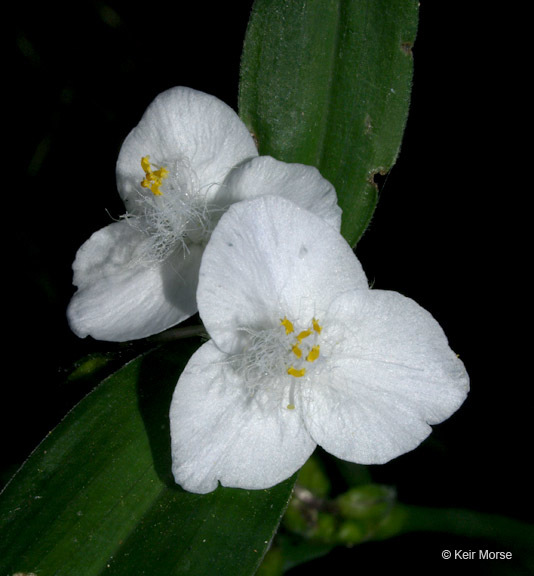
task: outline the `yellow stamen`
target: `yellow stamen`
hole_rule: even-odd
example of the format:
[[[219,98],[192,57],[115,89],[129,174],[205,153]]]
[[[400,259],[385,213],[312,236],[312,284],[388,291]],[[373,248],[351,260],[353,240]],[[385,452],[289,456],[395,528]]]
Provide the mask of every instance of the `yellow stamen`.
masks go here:
[[[141,165],[146,174],[148,174],[152,171],[149,159],[149,156],[146,156],[141,158]]]
[[[304,376],[306,372],[306,371],[305,367],[299,370],[295,369],[292,365],[287,369],[287,373],[292,376],[296,377],[300,377]]]
[[[319,334],[320,334],[322,330],[322,328],[319,324],[317,320],[314,317],[312,320],[313,330]]]
[[[155,196],[163,195],[160,189],[163,180],[167,178],[170,172],[164,167],[159,167],[155,170],[152,169],[149,159],[149,155],[141,158],[141,166],[145,173],[145,177],[141,184],[142,187],[150,189]]]
[[[294,346],[293,344],[292,350],[293,354],[298,358],[301,358],[302,356],[302,351],[298,346],[296,343]]]
[[[285,318],[281,320],[281,325],[283,325],[285,327],[286,333],[287,334],[294,332],[294,328],[292,322],[287,319],[287,317],[283,317]]]
[[[302,331],[301,331],[297,337],[296,337],[299,343],[301,343],[303,339],[304,339],[311,335],[311,333],[312,333],[310,329]]]
[[[169,171],[164,167],[160,167],[159,169],[153,172],[154,175],[156,179],[162,180],[168,177],[169,173]]]
[[[316,346],[313,346],[306,358],[306,361],[311,362],[313,362],[319,358],[320,352],[320,346],[318,345],[314,345]]]
[[[288,410],[293,410],[295,409],[295,405],[291,404],[288,404],[287,407]]]

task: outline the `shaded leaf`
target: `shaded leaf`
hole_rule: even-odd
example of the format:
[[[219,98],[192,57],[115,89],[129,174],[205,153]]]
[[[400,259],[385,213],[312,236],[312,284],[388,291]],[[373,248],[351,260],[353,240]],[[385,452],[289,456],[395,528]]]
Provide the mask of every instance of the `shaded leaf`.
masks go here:
[[[400,146],[409,108],[413,67],[411,49],[416,35],[418,16],[418,0],[305,0],[297,2],[274,0],[256,0],[247,31],[242,59],[239,104],[240,115],[257,139],[260,153],[289,162],[297,162],[315,166],[335,185],[343,212],[342,233],[352,245],[356,244],[369,222],[377,203],[378,193],[375,176],[386,173],[395,162]]]
[[[32,572],[40,575],[155,574],[212,574],[245,575],[254,573],[272,539],[288,501],[294,480],[289,480],[269,490],[250,491],[220,488],[210,494],[201,496],[183,491],[172,480],[168,412],[173,390],[180,372],[199,343],[181,341],[163,345],[138,357],[104,381],[69,413],[56,429],[42,442],[0,496],[0,573]]]

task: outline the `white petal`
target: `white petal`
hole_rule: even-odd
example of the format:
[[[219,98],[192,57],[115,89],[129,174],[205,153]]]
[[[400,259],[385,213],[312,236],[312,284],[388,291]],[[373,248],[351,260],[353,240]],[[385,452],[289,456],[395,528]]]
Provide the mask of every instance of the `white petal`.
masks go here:
[[[320,172],[314,167],[301,164],[280,162],[269,156],[260,156],[241,164],[232,170],[219,191],[215,202],[225,206],[241,200],[269,194],[281,196],[325,219],[330,224],[339,231],[341,226],[341,209],[337,203],[337,196],[333,185],[321,176]]]
[[[299,469],[311,454],[316,446],[305,429],[298,413],[280,406],[274,407],[268,402],[264,405],[261,395],[251,396],[236,373],[227,362],[227,357],[210,340],[194,354],[180,377],[172,399],[170,413],[173,471],[176,481],[186,490],[197,493],[206,493],[215,489],[219,480],[223,486],[250,489],[268,488],[286,479]]]
[[[469,387],[469,379],[463,364],[451,349],[440,326],[429,313],[413,301],[394,292],[371,290],[343,294],[335,301],[326,319],[322,337],[326,344],[321,348],[330,350],[330,357],[326,358],[327,374],[314,381],[314,388],[306,400],[301,398],[309,431],[316,442],[328,451],[343,459],[364,464],[382,463],[413,449],[431,433],[430,424],[437,424],[452,415],[465,400]]]
[[[119,221],[95,232],[79,250],[73,265],[74,277],[73,282],[78,288],[69,305],[67,313],[71,329],[80,337],[91,336],[99,340],[122,341],[146,337],[171,327],[194,314],[197,310],[195,294],[202,251],[201,246],[191,245],[186,255],[179,249],[163,263],[146,265],[139,256],[145,236],[125,221]]]
[[[200,189],[211,195],[215,193],[231,168],[243,160],[257,155],[257,150],[249,131],[233,109],[216,97],[185,87],[174,87],[158,95],[148,107],[139,123],[129,134],[122,145],[117,164],[117,183],[119,191],[129,211],[133,208],[129,199],[132,194],[136,195],[141,189],[139,185],[145,175],[140,164],[141,158],[148,155],[155,162],[168,158],[182,157],[196,175]]]
[[[277,325],[285,315],[293,321],[301,318],[308,324],[312,317],[322,318],[333,299],[346,290],[367,288],[367,280],[359,262],[342,236],[321,218],[280,197],[265,196],[232,205],[216,227],[204,254],[201,266],[197,299],[202,319],[210,335],[223,351],[232,352],[239,350],[243,334],[239,329],[246,327],[266,329]]]

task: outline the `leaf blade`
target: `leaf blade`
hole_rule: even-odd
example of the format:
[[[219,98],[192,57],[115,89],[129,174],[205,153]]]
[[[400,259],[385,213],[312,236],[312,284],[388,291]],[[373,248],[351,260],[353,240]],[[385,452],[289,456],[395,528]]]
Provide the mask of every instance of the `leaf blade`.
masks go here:
[[[352,245],[356,244],[370,221],[378,199],[378,190],[373,176],[385,173],[394,165],[399,151],[409,106],[413,68],[411,49],[417,30],[418,4],[416,0],[334,0],[327,2],[312,0],[296,3],[280,2],[276,0],[256,0],[247,31],[242,59],[239,98],[240,115],[257,139],[260,152],[288,162],[298,162],[316,166],[336,187],[339,203],[344,212],[342,233]]]
[[[245,491],[220,488],[206,496],[187,493],[174,484],[170,471],[170,445],[168,425],[168,409],[173,389],[179,374],[195,347],[182,342],[167,345],[139,357],[107,379],[82,401],[38,447],[0,496],[0,573],[74,574],[88,576],[99,574],[152,574],[154,569],[167,574],[205,574],[216,560],[219,574],[252,574],[265,552],[284,511],[292,489],[293,478],[268,491]]]

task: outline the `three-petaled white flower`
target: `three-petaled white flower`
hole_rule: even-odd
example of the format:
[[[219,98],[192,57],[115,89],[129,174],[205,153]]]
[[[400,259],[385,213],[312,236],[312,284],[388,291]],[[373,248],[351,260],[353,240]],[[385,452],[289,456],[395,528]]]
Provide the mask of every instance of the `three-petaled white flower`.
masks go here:
[[[89,335],[102,340],[121,341],[145,337],[162,331],[188,318],[197,311],[196,294],[199,267],[203,251],[219,218],[232,203],[267,193],[272,190],[315,212],[339,230],[341,217],[334,188],[314,168],[298,164],[286,164],[269,157],[258,157],[254,141],[245,125],[231,108],[217,98],[189,88],[176,87],[160,94],[150,105],[138,124],[127,137],[121,148],[117,164],[117,187],[128,211],[123,218],[98,231],[79,249],[73,266],[74,274],[73,282],[78,288],[69,305],[67,314],[72,330],[81,337]]]
[[[211,338],[191,357],[176,386],[170,412],[174,480],[189,492],[206,493],[221,485],[251,489],[268,488],[296,473],[318,445],[339,458],[364,464],[383,463],[418,446],[431,432],[431,426],[449,417],[463,402],[469,390],[469,377],[435,319],[415,302],[395,292],[370,289],[360,263],[342,236],[322,219],[280,197],[268,196],[232,205],[219,222],[203,255],[197,297],[200,315]]]

